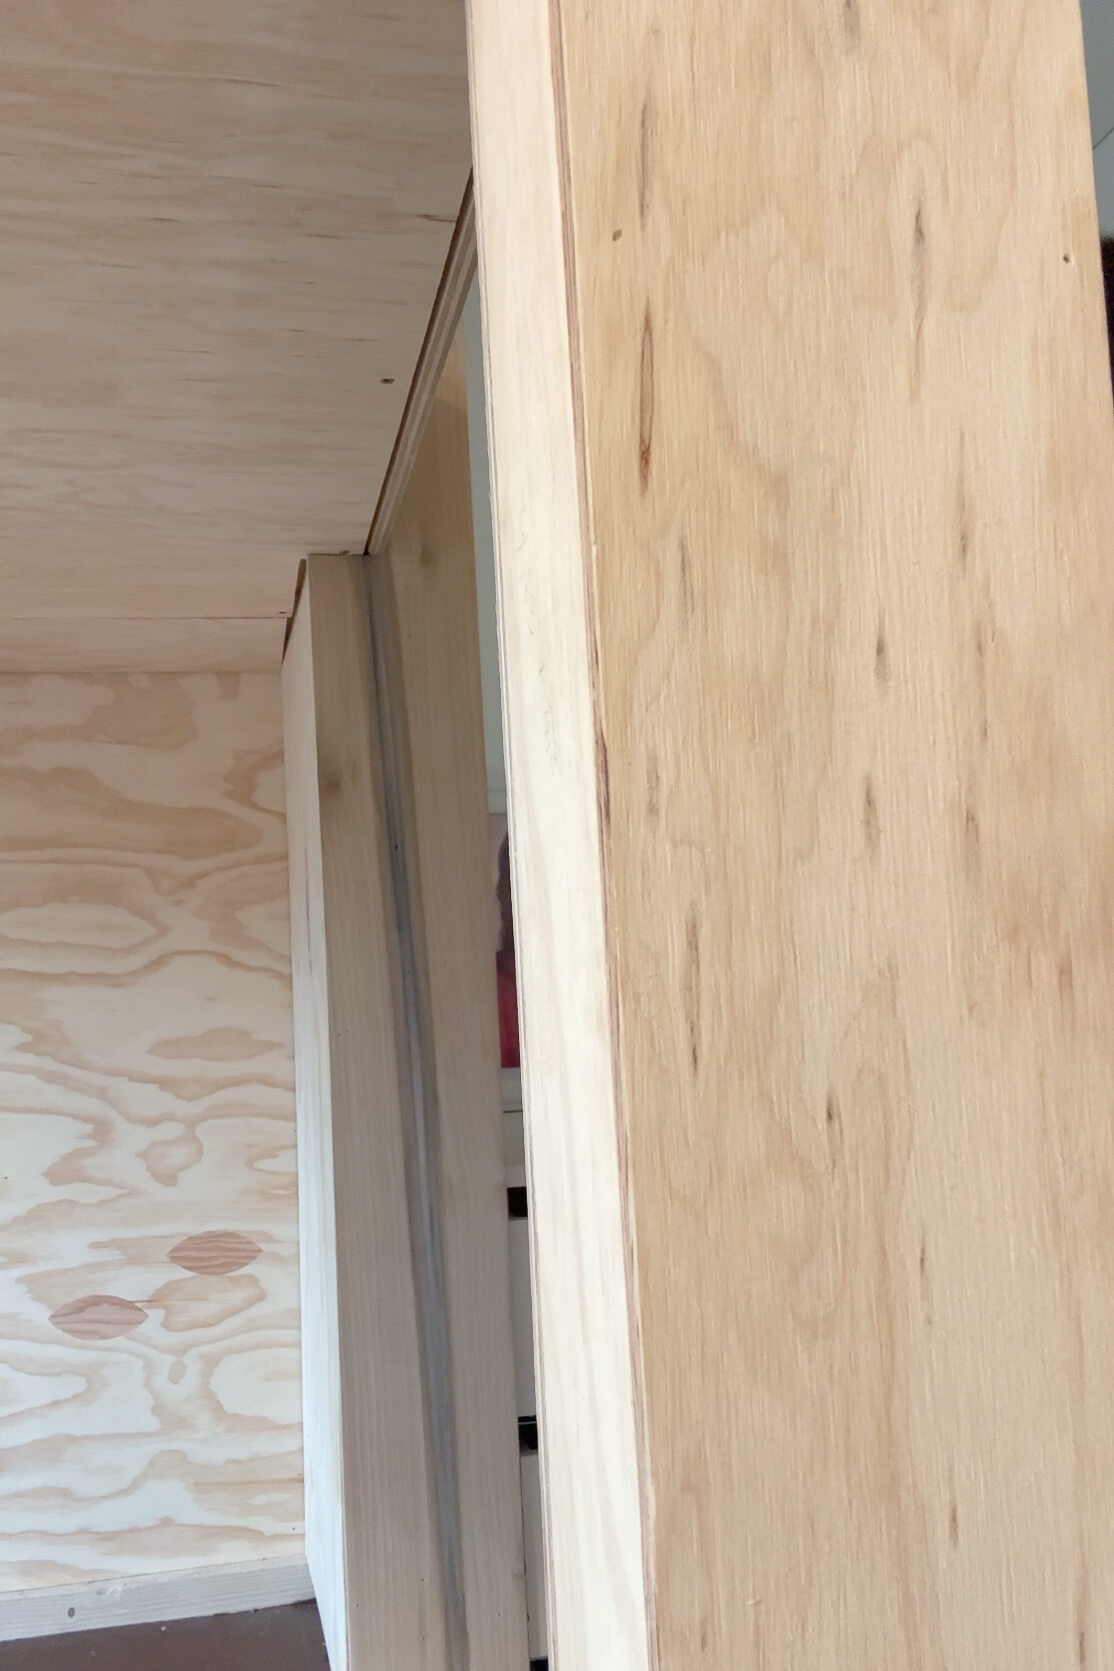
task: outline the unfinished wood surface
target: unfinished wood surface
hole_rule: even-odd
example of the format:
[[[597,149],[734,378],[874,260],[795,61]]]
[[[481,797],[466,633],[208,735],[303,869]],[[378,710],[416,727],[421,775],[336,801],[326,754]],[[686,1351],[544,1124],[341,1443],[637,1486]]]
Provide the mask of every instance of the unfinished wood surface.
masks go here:
[[[0,1283],[0,1589],[25,1613],[28,1590],[258,1561],[300,1559],[302,1540],[295,1144],[279,682],[276,674],[239,677],[0,677],[0,1237],[4,1252]]]
[[[110,28],[98,8],[15,0],[5,10],[0,190],[5,236],[2,324],[7,465],[0,480],[1,582],[5,616],[275,615],[288,610],[297,562],[310,550],[362,549],[442,271],[470,167],[463,12],[460,0],[350,0],[322,9],[293,0],[206,0],[187,9],[149,3],[115,9]]]
[[[477,199],[496,497],[551,1582],[550,1644],[561,1666],[760,1667],[1099,1666],[1114,1661],[1114,1294],[1112,1073],[1114,781],[1111,777],[1114,454],[1078,5],[1072,0],[929,9],[848,2],[788,11],[759,4],[574,6],[471,0]]]
[[[302,1285],[306,1547],[333,1671],[389,1666],[446,1671],[446,1637],[435,1508],[426,1438],[420,1335],[408,1212],[399,1039],[398,946],[391,902],[362,558],[324,557],[310,561],[283,668],[293,961]]]
[[[279,671],[286,623],[282,616],[250,619],[99,619],[93,622],[58,619],[8,619],[0,620],[0,673],[19,672],[236,672]]]
[[[395,743],[396,790],[406,851],[407,906],[419,983],[418,1045],[425,1053],[422,1088],[430,1164],[430,1212],[439,1263],[426,1304],[445,1308],[445,1387],[431,1370],[435,1437],[440,1429],[438,1410],[449,1419],[439,1463],[443,1560],[450,1600],[456,1588],[454,1665],[479,1671],[519,1671],[527,1659],[514,1365],[511,1335],[509,1248],[495,967],[495,931],[479,656],[464,347],[459,334],[447,360],[385,553],[369,562],[373,634],[386,681]],[[427,1318],[427,1363],[437,1363],[437,1320]]]
[[[210,1617],[284,1606],[313,1599],[312,1584],[304,1557],[219,1564],[54,1588],[38,1588],[5,1594],[0,1613],[0,1642],[120,1628],[134,1624]]]
[[[476,272],[476,242],[473,186],[470,174],[399,427],[364,549],[377,556],[383,552],[400,505],[410,483],[425,427],[441,386],[446,363],[454,344]]]

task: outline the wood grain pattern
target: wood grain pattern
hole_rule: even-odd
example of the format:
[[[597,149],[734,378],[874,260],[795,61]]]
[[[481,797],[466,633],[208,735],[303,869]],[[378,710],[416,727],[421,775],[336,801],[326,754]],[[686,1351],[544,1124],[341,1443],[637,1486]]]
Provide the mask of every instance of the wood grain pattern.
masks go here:
[[[444,1308],[447,1352],[444,1388],[435,1385],[436,1347],[427,1316],[427,1374],[437,1436],[440,1411],[448,1417],[439,1474],[442,1556],[450,1602],[457,1584],[454,1667],[476,1671],[516,1671],[528,1661],[511,1314],[508,1232],[494,952],[492,878],[480,670],[464,342],[458,332],[447,358],[385,550],[369,562],[369,588],[376,653],[389,690],[397,794],[405,853],[408,911],[420,984],[417,1046],[423,1050],[422,1092],[430,1154],[430,1195],[440,1269],[426,1303]]]
[[[1114,454],[1078,7],[1069,0],[955,7],[618,4],[604,7],[471,0],[477,203],[488,348],[536,1271],[552,1649],[563,1667],[911,1666],[1097,1667],[1114,1661],[1111,1231],[1114,786],[1111,779]],[[591,1409],[606,1467],[582,1446],[581,1410]]]
[[[580,541],[578,464],[572,432],[570,357],[556,134],[553,123],[548,22],[542,5],[470,0],[470,35],[476,210],[498,593],[523,1067],[540,1435],[539,1489],[549,1532],[546,1547],[550,1647],[564,1671],[606,1665],[650,1671],[635,1386],[613,1065],[591,694],[586,672],[591,654]]]
[[[294,0],[273,0],[262,20],[251,0],[205,0],[186,11],[149,2],[116,9],[110,29],[92,7],[16,0],[5,10],[0,188],[5,234],[2,333],[7,464],[0,483],[1,581],[7,617],[278,615],[289,609],[297,563],[308,550],[362,548],[453,231],[470,166],[463,12],[458,0],[399,0],[373,7],[354,0],[321,11]]]
[[[384,550],[400,505],[410,483],[426,423],[443,382],[446,363],[453,348],[476,273],[476,245],[473,184],[470,174],[391,455],[366,541],[365,552],[379,556]]]
[[[268,1559],[299,1560],[302,1550],[296,1211],[288,933],[279,682],[275,676],[0,677],[0,1236],[4,1252],[0,1280],[0,1590],[10,1593]],[[226,1237],[224,1263],[187,1258],[215,1234]]]
[[[233,618],[99,619],[5,619],[0,622],[0,673],[139,672],[277,672],[281,661],[286,622],[280,614],[262,618]]]
[[[311,558],[283,664],[283,692],[293,954],[302,1286],[306,1549],[333,1671],[360,1671],[368,1665],[447,1671],[446,1624],[426,1423],[416,1280],[412,1261],[403,1123],[398,945],[391,901],[362,557]]]

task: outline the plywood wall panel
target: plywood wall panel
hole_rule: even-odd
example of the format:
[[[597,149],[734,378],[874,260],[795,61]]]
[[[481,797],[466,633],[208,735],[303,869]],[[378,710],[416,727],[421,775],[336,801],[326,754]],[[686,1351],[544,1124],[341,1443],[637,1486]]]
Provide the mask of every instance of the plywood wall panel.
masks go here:
[[[296,1210],[286,863],[278,676],[7,677],[0,678],[0,1212],[4,1255],[0,1278],[0,1590],[300,1554],[302,1529]]]
[[[540,1409],[552,1579],[549,1637],[561,1667],[756,1668],[1095,1666],[1114,1661],[1112,1146],[1114,587],[1114,444],[1078,5],[1072,0],[970,6],[563,3],[472,0],[477,205],[487,336],[540,1360]]]
[[[398,960],[362,557],[311,559],[282,672],[289,832],[302,1262],[307,1552],[333,1671],[362,1671],[365,1666],[396,1666],[407,1671],[443,1671],[459,1662],[450,1653],[428,1424],[417,1272],[412,1253],[406,1099],[408,1093]]]

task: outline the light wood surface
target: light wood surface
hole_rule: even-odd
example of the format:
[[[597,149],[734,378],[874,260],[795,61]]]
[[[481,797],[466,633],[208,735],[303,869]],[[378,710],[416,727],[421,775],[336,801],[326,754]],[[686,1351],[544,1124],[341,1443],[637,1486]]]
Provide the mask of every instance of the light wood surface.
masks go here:
[[[134,4],[112,10],[111,26],[100,8],[16,0],[4,10],[0,198],[6,237],[0,332],[4,369],[6,465],[0,480],[0,580],[6,617],[266,616],[289,609],[297,563],[310,550],[362,549],[470,171],[463,10],[458,0],[395,0],[373,7],[351,0],[325,9],[275,0],[262,13],[247,0],[204,0],[190,8]]]
[[[282,669],[293,951],[302,1286],[306,1549],[333,1671],[358,1671],[378,1665],[445,1671],[446,1626],[430,1460],[427,1452],[418,1308],[411,1249],[403,1123],[397,935],[392,911],[362,558],[311,558]]]
[[[541,4],[470,0],[474,166],[498,582],[525,1111],[541,1446],[539,1488],[550,1533],[547,1550],[552,1649],[564,1671],[608,1665],[650,1671],[637,1424],[641,1398],[632,1361],[628,1295],[629,1237],[623,1214],[594,752],[589,630],[580,539],[578,461],[573,444],[567,308],[547,19]]]
[[[476,275],[476,243],[473,187],[470,175],[398,430],[364,549],[378,556],[384,551],[402,500],[411,482],[422,437],[435,399],[442,388],[444,368],[457,339],[458,330]]]
[[[31,1591],[272,1559],[283,1564],[302,1557],[297,1247],[288,919],[278,676],[0,677],[0,1231],[0,1334],[0,1592],[0,1635],[26,1615]]]
[[[550,1646],[561,1666],[752,1667],[1079,1666],[1114,1663],[1112,1136],[1111,933],[1114,455],[1078,6],[1072,0],[930,10],[864,3],[786,10],[760,4],[580,7],[471,0],[477,204],[488,351],[539,1336],[544,1489],[550,1534]]]
[[[70,620],[64,619],[5,619],[0,622],[0,673],[101,672],[277,672],[281,661],[286,622],[282,616],[250,619],[191,618]]]
[[[313,1590],[306,1562],[302,1558],[289,1560],[268,1559],[251,1563],[206,1565],[198,1568],[56,1588],[38,1588],[6,1595],[0,1613],[0,1641],[20,1640],[150,1622],[209,1617],[313,1600]]]
[[[434,1278],[446,1314],[447,1388],[432,1387],[435,1435],[439,1408],[452,1420],[441,1465],[442,1526],[451,1512],[455,1523],[442,1538],[447,1590],[460,1583],[454,1666],[482,1671],[518,1671],[527,1661],[521,1520],[495,963],[495,930],[480,675],[464,344],[459,333],[447,359],[384,554],[370,560],[370,596],[376,649],[389,686],[398,797],[406,852],[408,912],[420,982],[418,1026],[424,1033],[423,1099],[429,1140],[431,1208],[441,1268]],[[436,1362],[436,1343],[427,1349],[427,1363]]]

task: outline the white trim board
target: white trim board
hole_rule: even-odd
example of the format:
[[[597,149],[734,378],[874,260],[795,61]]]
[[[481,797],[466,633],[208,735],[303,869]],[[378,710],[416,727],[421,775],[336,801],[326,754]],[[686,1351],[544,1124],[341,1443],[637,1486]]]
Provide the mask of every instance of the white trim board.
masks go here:
[[[314,1599],[313,1587],[305,1560],[274,1559],[99,1580],[70,1586],[14,1591],[0,1597],[0,1642],[149,1622],[161,1622],[275,1607]]]

